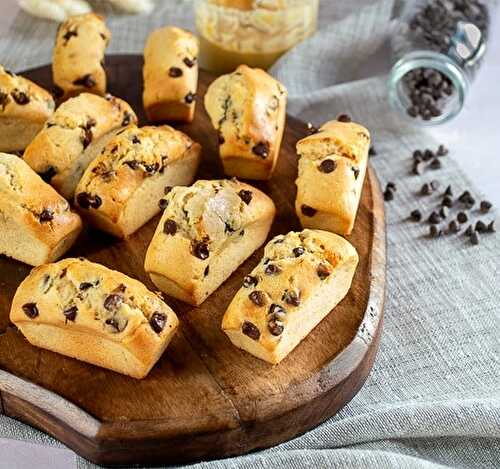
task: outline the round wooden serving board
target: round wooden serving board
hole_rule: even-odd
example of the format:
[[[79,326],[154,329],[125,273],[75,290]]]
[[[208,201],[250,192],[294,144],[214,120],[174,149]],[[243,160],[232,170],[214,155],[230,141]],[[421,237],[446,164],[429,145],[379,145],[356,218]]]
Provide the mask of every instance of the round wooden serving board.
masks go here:
[[[10,305],[17,286],[29,272],[29,266],[0,257],[0,412],[30,424],[50,434],[89,460],[105,465],[175,463],[232,456],[278,444],[313,428],[333,415],[353,397],[362,386],[372,367],[381,333],[385,285],[385,233],[383,203],[374,171],[369,169],[354,232],[348,239],[358,250],[360,261],[350,293],[279,366],[272,366],[234,347],[220,328],[222,316],[245,275],[257,264],[262,255],[261,248],[199,307],[195,308],[173,299],[167,301],[178,314],[181,325],[171,344],[147,378],[140,381],[31,346],[8,321]],[[156,217],[127,241],[119,241],[100,232],[86,230],[69,255],[85,257],[136,278],[155,290],[143,269],[144,254],[160,217]],[[301,229],[294,212],[295,184],[297,165],[295,143],[306,134],[306,125],[289,116],[278,166],[272,180],[254,184],[273,198],[278,210],[269,238],[278,234]],[[203,145],[203,161],[196,177],[209,179],[224,177],[217,155],[216,137],[203,106],[203,96],[213,77],[201,71],[196,117],[193,124],[177,126]],[[145,125],[142,109],[142,57],[121,55],[107,57],[109,92],[130,102]],[[47,88],[51,87],[51,67],[45,66],[22,74]]]

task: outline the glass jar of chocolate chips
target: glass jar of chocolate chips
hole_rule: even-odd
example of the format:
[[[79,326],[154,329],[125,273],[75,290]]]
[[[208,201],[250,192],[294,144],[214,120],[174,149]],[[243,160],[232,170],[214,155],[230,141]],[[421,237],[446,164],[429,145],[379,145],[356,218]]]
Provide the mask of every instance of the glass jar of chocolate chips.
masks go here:
[[[447,122],[458,114],[462,109],[471,83],[479,67],[486,48],[490,23],[491,7],[485,1],[475,0],[417,0],[400,3],[394,31],[391,37],[391,44],[394,57],[394,63],[389,79],[389,91],[391,104],[415,122],[422,125],[433,125]]]

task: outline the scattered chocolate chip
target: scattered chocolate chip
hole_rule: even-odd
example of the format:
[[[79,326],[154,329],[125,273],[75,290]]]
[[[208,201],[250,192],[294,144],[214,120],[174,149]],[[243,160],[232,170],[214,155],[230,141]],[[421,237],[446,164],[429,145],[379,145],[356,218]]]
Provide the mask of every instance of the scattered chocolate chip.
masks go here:
[[[170,235],[175,235],[177,231],[177,224],[174,220],[170,219],[167,219],[164,224],[163,231],[165,234]]]
[[[322,280],[325,280],[331,273],[327,266],[326,266],[323,264],[319,264],[317,268],[317,273],[318,277]]]
[[[76,318],[78,311],[78,309],[75,305],[64,310],[63,313],[66,319],[66,320],[74,322]]]
[[[427,161],[425,162],[432,160],[435,156],[434,152],[432,150],[428,149],[425,149],[423,153],[423,161]]]
[[[420,193],[421,195],[426,196],[431,194],[432,193],[432,189],[429,183],[424,183],[421,188]]]
[[[263,159],[267,158],[269,155],[269,149],[270,151],[269,144],[266,142],[260,142],[252,147],[252,152]]]
[[[449,152],[449,151],[445,146],[441,144],[438,149],[436,153],[437,156],[446,156]]]
[[[85,291],[93,287],[95,285],[89,282],[82,282],[79,286],[79,290],[81,291]]]
[[[284,325],[281,321],[277,320],[270,320],[268,323],[268,329],[270,333],[274,336],[278,336],[282,334],[284,330]]]
[[[475,225],[475,231],[480,232],[478,233],[483,233],[487,231],[487,226],[482,220],[478,220]]]
[[[164,329],[166,324],[166,320],[167,318],[165,314],[159,312],[155,312],[151,317],[149,323],[151,327],[155,333],[160,334]]]
[[[253,196],[252,191],[242,189],[242,190],[239,191],[238,194],[242,201],[247,205],[249,205],[251,201]]]
[[[139,138],[138,139],[137,135],[133,135],[131,140],[133,144],[140,144],[141,142]]]
[[[429,217],[428,219],[429,223],[434,224],[439,224],[441,220],[441,218],[439,214],[437,212],[433,211]]]
[[[478,245],[480,242],[480,237],[478,232],[476,231],[474,231],[471,235],[471,237],[470,237],[472,245]]]
[[[283,271],[275,264],[273,264],[269,263],[264,270],[265,274],[268,275],[277,275],[281,273]]]
[[[296,306],[296,307],[300,305],[300,295],[298,294],[294,291],[288,291],[288,290],[284,292],[282,299],[284,301],[288,304],[292,306]]]
[[[480,209],[481,213],[488,213],[492,207],[493,206],[491,202],[484,200],[480,202]]]
[[[412,220],[418,222],[420,222],[422,219],[422,214],[420,210],[416,209],[412,211],[410,215]]]
[[[465,231],[465,235],[469,237],[474,233],[474,229],[472,225],[469,225],[467,229]]]
[[[386,186],[386,190],[387,189],[394,191],[397,191],[397,188],[395,183],[393,182],[388,182]]]
[[[123,296],[119,294],[109,294],[105,299],[103,305],[106,310],[111,311],[118,309],[122,304],[123,302]]]
[[[242,325],[242,333],[247,336],[256,341],[259,340],[260,336],[260,332],[258,328],[252,323],[248,321],[244,321]]]
[[[170,67],[169,71],[168,73],[169,77],[176,78],[178,78],[182,76],[183,74],[183,72],[181,68],[175,67]]]
[[[124,127],[129,125],[131,123],[132,119],[132,114],[128,112],[125,112],[124,115],[121,125],[122,126]]]
[[[458,222],[456,220],[452,220],[449,224],[449,229],[450,233],[457,233],[460,231],[460,227]]]
[[[462,224],[466,223],[468,220],[468,215],[464,212],[462,211],[457,214],[457,221]]]
[[[435,158],[434,158],[429,165],[430,168],[434,170],[436,170],[441,169],[442,165],[441,161],[439,159]]]
[[[377,155],[377,151],[376,150],[372,145],[369,149],[369,156],[372,157]]]
[[[439,214],[442,219],[444,219],[448,217],[449,213],[449,208],[446,206],[442,206],[439,211]]]
[[[25,92],[17,90],[11,91],[11,95],[15,102],[20,105],[25,105],[29,103],[30,99],[28,95]]]
[[[472,208],[475,204],[475,200],[469,191],[465,191],[460,195],[458,200],[466,206],[466,208]]]
[[[309,217],[313,217],[317,212],[317,210],[307,205],[303,204],[301,207],[301,211],[303,215]]]
[[[185,97],[184,99],[187,104],[190,104],[194,102],[196,98],[196,94],[191,92],[189,92]]]
[[[265,295],[262,291],[257,290],[253,291],[249,294],[249,299],[256,305],[260,307],[264,306],[266,304],[266,300]]]
[[[292,251],[295,257],[299,257],[304,254],[305,250],[302,246],[301,246],[294,248]]]
[[[102,199],[97,195],[92,196],[92,195],[86,192],[82,192],[77,195],[76,200],[79,206],[85,209],[93,208],[94,209],[98,209],[102,204]]]
[[[449,208],[453,206],[453,201],[452,197],[448,196],[444,196],[442,200],[442,205]]]
[[[93,134],[91,129],[84,128],[83,130],[83,134],[81,138],[82,145],[84,150],[88,147],[88,145],[92,142]]]
[[[195,243],[193,247],[193,252],[194,256],[202,260],[208,259],[209,255],[209,249],[207,243],[203,242],[198,242],[200,243]]]
[[[159,207],[162,211],[166,209],[168,205],[168,201],[165,199],[160,199],[159,202]]]
[[[495,225],[495,220],[493,220],[488,224],[487,229],[487,231],[491,233],[492,233],[496,232]]]
[[[257,286],[258,282],[258,278],[254,276],[248,275],[244,277],[243,283],[243,287],[245,288],[249,288]]]
[[[71,38],[72,37],[77,37],[78,35],[77,31],[75,30],[68,30],[62,37],[65,41],[65,45]]]
[[[40,223],[43,223],[52,221],[54,217],[54,214],[52,210],[50,209],[45,209],[40,213],[39,217]]]
[[[39,314],[39,312],[36,303],[27,303],[22,306],[23,311],[27,317],[28,316],[31,320],[32,319],[36,318]]]
[[[429,230],[429,234],[431,238],[436,238],[440,236],[441,236],[441,232],[435,225],[431,225]]]
[[[445,196],[453,197],[453,192],[450,184],[446,189],[444,193],[444,197]]]
[[[82,77],[74,81],[73,80],[73,84],[79,86],[83,86],[90,89],[96,85],[96,81],[95,80],[91,74],[87,74]]]
[[[341,114],[337,117],[337,121],[345,123],[350,123],[352,121],[350,116],[346,114]]]
[[[423,158],[423,154],[421,150],[418,149],[414,151],[412,156],[413,156],[414,159],[421,161]]]
[[[394,199],[394,195],[393,191],[387,188],[386,189],[383,194],[384,198],[384,199],[386,202],[391,201]]]
[[[189,68],[192,68],[195,64],[197,60],[196,57],[195,57],[191,59],[187,57],[186,56],[183,60],[184,64]]]
[[[319,170],[324,173],[329,173],[333,172],[336,168],[337,164],[334,160],[330,159],[326,159],[322,161],[318,167]]]
[[[422,162],[420,161],[415,161],[415,162],[412,169],[412,173],[416,175],[420,175],[422,174],[424,170],[424,166]]]

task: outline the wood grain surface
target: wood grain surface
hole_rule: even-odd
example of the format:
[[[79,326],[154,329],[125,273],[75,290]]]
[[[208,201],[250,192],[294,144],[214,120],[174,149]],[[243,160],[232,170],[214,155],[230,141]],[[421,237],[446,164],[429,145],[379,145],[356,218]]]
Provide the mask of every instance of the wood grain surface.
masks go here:
[[[105,465],[176,463],[231,456],[274,445],[292,438],[316,426],[333,415],[357,393],[369,374],[381,335],[385,286],[385,233],[383,203],[375,173],[370,168],[365,182],[361,204],[353,234],[348,238],[358,250],[360,261],[350,293],[279,366],[272,366],[234,347],[220,328],[222,316],[245,275],[257,264],[263,252],[259,250],[198,308],[173,299],[167,301],[180,317],[181,326],[168,349],[146,379],[140,381],[31,346],[8,321],[10,303],[18,285],[29,272],[29,266],[0,257],[0,411],[49,433],[89,460]],[[144,255],[158,220],[158,216],[125,242],[96,231],[86,230],[68,255],[83,256],[138,279],[154,290],[143,268]],[[269,236],[301,229],[293,209],[297,166],[295,143],[306,134],[306,124],[289,117],[279,162],[273,180],[254,184],[273,198],[279,211]],[[202,98],[212,77],[201,72],[196,117],[193,124],[177,126],[203,145],[203,159],[197,178],[221,178],[223,174],[217,156],[216,137],[202,103]],[[141,57],[121,55],[106,57],[110,92],[130,102],[145,125],[141,102]],[[52,86],[49,66],[29,71],[23,74],[45,87]]]

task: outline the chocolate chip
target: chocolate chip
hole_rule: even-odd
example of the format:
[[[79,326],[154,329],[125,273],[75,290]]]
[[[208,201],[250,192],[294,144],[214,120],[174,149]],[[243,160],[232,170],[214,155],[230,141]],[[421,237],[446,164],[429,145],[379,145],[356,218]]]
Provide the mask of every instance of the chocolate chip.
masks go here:
[[[496,232],[495,225],[495,220],[493,220],[488,224],[487,229],[487,231],[491,233],[492,233]]]
[[[445,146],[441,144],[436,152],[437,156],[446,156],[449,152],[449,151]]]
[[[449,208],[446,206],[442,206],[439,211],[439,214],[442,219],[448,218],[447,217],[449,213]]]
[[[386,189],[383,194],[384,198],[384,200],[388,202],[388,201],[392,201],[394,198],[394,194],[392,190],[388,189]]]
[[[322,280],[325,280],[331,273],[327,266],[326,266],[323,264],[319,264],[317,268],[317,273],[318,277]]]
[[[123,296],[119,294],[109,294],[105,299],[103,305],[106,310],[111,311],[118,309],[122,304],[123,302]]]
[[[89,282],[82,282],[79,286],[79,290],[81,291],[85,291],[93,287],[95,285]]]
[[[410,215],[412,220],[418,222],[420,222],[422,219],[422,214],[420,210],[416,209],[412,211]]]
[[[257,286],[258,282],[258,278],[254,276],[248,275],[244,277],[243,282],[243,287],[245,288],[249,288]]]
[[[164,224],[163,232],[168,235],[175,235],[177,231],[177,223],[173,220],[171,219],[167,219]]]
[[[354,176],[354,178],[357,180],[359,176],[360,172],[359,168],[353,167],[350,168],[352,169]]]
[[[449,231],[452,233],[457,233],[460,231],[460,227],[457,221],[456,220],[452,220],[449,224]]]
[[[484,200],[480,202],[480,209],[481,213],[488,213],[492,207],[493,206],[491,202]]]
[[[124,115],[121,125],[122,126],[127,126],[131,123],[132,119],[132,114],[128,112],[125,112]]]
[[[139,163],[135,160],[128,160],[130,161],[125,161],[123,164],[127,165],[130,169],[134,170],[138,169],[139,165]]]
[[[458,222],[462,224],[467,222],[468,221],[468,217],[466,213],[464,212],[460,212],[457,214],[457,218]]]
[[[424,166],[422,162],[418,161],[415,161],[415,162],[412,169],[412,173],[416,175],[420,175],[422,174],[424,170]]]
[[[377,155],[377,152],[373,146],[372,145],[369,149],[369,156],[372,157]]]
[[[441,169],[442,165],[440,160],[436,158],[434,158],[431,162],[429,166],[430,168],[434,170]]]
[[[189,92],[185,97],[184,99],[187,104],[190,104],[194,102],[196,98],[196,94]]]
[[[178,78],[182,76],[183,74],[183,70],[177,67],[170,67],[168,74],[170,77],[174,78]]]
[[[448,207],[452,207],[453,205],[453,201],[452,197],[449,196],[445,196],[442,201],[442,205]]]
[[[72,37],[77,37],[78,35],[77,31],[75,30],[69,30],[62,36],[66,44],[71,38]]]
[[[478,233],[483,233],[487,231],[487,226],[482,220],[478,220],[475,225],[475,231],[480,232]]]
[[[258,328],[252,323],[248,321],[244,321],[242,325],[242,333],[247,336],[256,341],[259,340],[260,336],[260,332]]]
[[[421,188],[420,193],[421,195],[426,196],[431,194],[432,193],[432,189],[430,185],[428,183],[424,183]]]
[[[284,301],[288,304],[292,306],[299,306],[300,304],[300,295],[298,294],[294,291],[288,291],[287,289],[283,295],[282,300]]]
[[[435,156],[434,152],[432,150],[428,149],[425,149],[423,153],[423,161],[428,161],[432,160]]]
[[[82,77],[74,81],[73,80],[73,84],[79,86],[83,86],[90,89],[96,85],[96,81],[95,80],[91,74],[87,74]]]
[[[251,201],[253,196],[252,191],[242,189],[242,190],[239,191],[238,194],[242,201],[247,205],[249,205]]]
[[[86,192],[82,192],[77,195],[76,200],[79,206],[85,209],[93,208],[94,209],[98,209],[102,204],[102,199],[97,195],[92,196],[92,195]]]
[[[133,135],[132,140],[131,140],[133,144],[140,144],[141,142],[139,138],[138,139],[137,135]]]
[[[446,189],[444,193],[444,197],[445,196],[453,197],[453,192],[450,184]]]
[[[29,103],[30,99],[28,95],[25,92],[17,90],[11,91],[11,95],[15,102],[20,105],[25,105]]]
[[[480,237],[478,232],[476,231],[474,231],[471,235],[471,237],[470,237],[472,245],[478,245],[480,242]]]
[[[337,121],[345,123],[350,123],[351,121],[351,117],[349,115],[345,114],[341,114],[337,117]]]
[[[305,250],[302,246],[301,246],[294,248],[292,251],[295,257],[299,257],[304,254]]]
[[[465,231],[465,235],[469,237],[474,233],[474,229],[472,225],[469,225],[467,229]]]
[[[309,217],[313,217],[317,212],[317,210],[307,205],[303,204],[301,207],[301,211],[303,215]]]
[[[204,277],[207,277],[209,274],[209,265],[207,265],[204,270]]]
[[[192,68],[195,64],[197,60],[196,57],[195,57],[191,59],[187,57],[186,56],[183,60],[184,63],[187,67]]]
[[[266,142],[260,142],[252,147],[252,152],[263,159],[267,158],[269,155],[269,149],[270,151],[269,144]]]
[[[43,223],[52,221],[54,217],[54,214],[52,210],[50,209],[45,209],[40,213],[39,218],[40,223]]]
[[[441,218],[439,214],[437,212],[433,211],[429,217],[428,219],[429,223],[434,224],[439,224],[441,220]]]
[[[417,160],[422,160],[423,158],[423,154],[421,150],[418,149],[414,151],[412,157]]]
[[[76,318],[78,311],[78,309],[75,305],[64,310],[63,313],[67,321],[68,320],[74,322]]]
[[[264,292],[257,290],[253,291],[249,294],[249,299],[257,306],[261,307],[265,305],[266,303],[266,298]]]
[[[397,188],[395,183],[393,182],[388,182],[386,186],[386,190],[387,189],[394,191],[397,191]]]
[[[112,291],[115,293],[124,293],[126,290],[126,285],[122,283],[121,283]]]
[[[166,324],[166,320],[167,318],[165,314],[159,312],[155,312],[151,317],[149,323],[151,327],[155,333],[160,334],[164,329]]]
[[[32,319],[36,318],[39,314],[39,312],[36,303],[27,303],[22,306],[22,309],[26,316],[27,316],[31,319]]]
[[[272,320],[268,322],[268,329],[270,333],[274,336],[279,336],[283,333],[284,329],[284,325],[281,321],[277,320]]]
[[[91,129],[84,128],[83,130],[83,134],[81,138],[82,145],[84,150],[88,147],[88,145],[92,142],[93,134]]]
[[[334,171],[336,169],[337,165],[336,161],[335,161],[331,159],[326,159],[322,161],[318,167],[319,170],[324,173],[330,173]]]
[[[432,225],[429,229],[429,234],[431,238],[437,238],[441,236],[442,232],[438,228],[436,225]]]
[[[159,207],[162,211],[166,209],[168,205],[168,201],[165,199],[160,199],[159,202]]]
[[[202,260],[208,259],[209,255],[209,250],[208,245],[204,242],[198,242],[200,243],[195,243],[193,247],[193,252],[194,256]]]
[[[264,270],[265,274],[270,275],[277,275],[281,273],[283,271],[275,264],[270,264],[272,263],[268,264]]]

